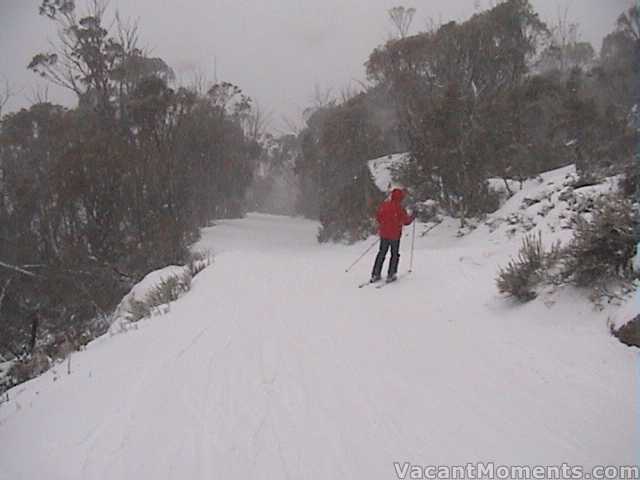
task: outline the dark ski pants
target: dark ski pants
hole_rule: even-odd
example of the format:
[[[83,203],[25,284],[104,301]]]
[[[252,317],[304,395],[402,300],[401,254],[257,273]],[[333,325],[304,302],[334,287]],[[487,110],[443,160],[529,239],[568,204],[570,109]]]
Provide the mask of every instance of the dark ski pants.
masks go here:
[[[391,250],[391,257],[388,269],[388,277],[397,274],[398,267],[400,256],[399,252],[400,244],[400,240],[390,240],[381,237],[379,249],[374,265],[372,275],[374,277],[380,277],[384,262],[388,251]]]

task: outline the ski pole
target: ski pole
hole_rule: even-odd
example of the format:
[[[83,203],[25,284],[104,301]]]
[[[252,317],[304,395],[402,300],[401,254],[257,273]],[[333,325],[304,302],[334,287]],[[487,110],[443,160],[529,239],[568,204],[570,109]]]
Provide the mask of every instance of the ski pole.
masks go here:
[[[357,259],[345,270],[345,273],[347,273],[358,263],[371,251],[378,242],[377,238],[374,243]]]
[[[412,238],[411,247],[410,262],[409,273],[412,273],[413,269],[414,249],[415,244],[416,228],[416,222],[414,218],[413,227]]]

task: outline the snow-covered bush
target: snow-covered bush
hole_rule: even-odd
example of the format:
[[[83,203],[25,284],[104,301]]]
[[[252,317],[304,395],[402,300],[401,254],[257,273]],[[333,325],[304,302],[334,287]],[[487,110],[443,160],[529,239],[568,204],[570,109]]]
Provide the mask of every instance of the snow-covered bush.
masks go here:
[[[167,304],[177,300],[181,295],[190,290],[192,278],[190,272],[185,272],[184,274],[172,276],[162,280],[159,284],[148,293],[145,299],[147,302],[155,306]]]
[[[149,273],[128,292],[124,297],[111,317],[109,323],[109,333],[114,334],[126,331],[130,324],[149,317],[161,306],[166,305],[176,300],[190,289],[193,278],[212,263],[212,257],[209,251],[192,253],[187,265],[181,266],[173,265]]]
[[[416,203],[413,208],[413,212],[418,220],[424,223],[434,222],[438,222],[441,220],[439,216],[439,208],[437,202],[430,199],[423,202]]]
[[[210,251],[206,250],[204,251],[200,251],[194,252],[190,254],[188,264],[187,266],[192,277],[194,277],[199,273],[205,269],[212,264],[212,255]]]
[[[8,378],[5,385],[7,389],[31,379],[47,371],[51,365],[51,360],[44,352],[37,352],[13,364],[7,375]]]
[[[130,321],[135,322],[150,317],[152,313],[152,309],[148,303],[144,300],[139,300],[134,297],[129,300],[129,306],[128,313]]]
[[[544,280],[549,270],[558,261],[558,247],[554,247],[550,252],[546,252],[543,245],[541,234],[536,235],[526,235],[523,239],[521,248],[516,258],[511,259],[506,267],[500,269],[496,282],[500,292],[514,297],[523,302],[530,301],[536,297],[535,287]]]
[[[588,216],[578,214],[575,220],[575,229],[574,238],[564,250],[563,257],[563,277],[572,283],[579,286],[595,286],[611,280],[620,279],[630,280],[634,275],[631,261],[635,254],[637,240],[634,236],[631,202],[617,195],[607,195],[594,201],[593,209]]]
[[[162,305],[166,305],[177,300],[182,295],[190,290],[191,286],[192,276],[190,270],[183,273],[170,276],[161,280],[159,284],[150,289],[142,300],[137,299],[134,297],[129,300],[129,320],[135,322],[149,317],[153,314],[154,309]]]
[[[0,394],[14,386],[40,375],[57,363],[62,362],[75,352],[82,350],[94,337],[91,331],[72,327],[63,333],[49,334],[38,341],[30,352],[22,352],[15,360],[0,364]]]
[[[521,301],[529,301],[536,297],[536,295],[533,289],[540,279],[539,276],[544,260],[544,251],[540,237],[530,236],[528,235],[524,237],[521,248],[517,257],[510,260],[507,266],[500,269],[498,277],[496,281],[500,293],[504,293],[514,297]]]

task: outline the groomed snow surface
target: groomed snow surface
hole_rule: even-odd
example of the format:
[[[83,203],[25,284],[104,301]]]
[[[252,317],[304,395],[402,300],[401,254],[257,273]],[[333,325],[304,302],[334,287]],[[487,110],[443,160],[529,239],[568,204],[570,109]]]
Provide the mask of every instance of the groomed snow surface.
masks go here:
[[[169,312],[141,322],[123,333],[102,337],[71,358],[71,375],[65,364],[9,392],[9,402],[0,405],[0,480],[316,479],[395,479],[394,461],[418,464],[464,464],[477,461],[514,465],[636,465],[640,450],[638,353],[610,336],[607,321],[621,311],[615,305],[598,312],[583,293],[569,288],[543,291],[534,302],[521,306],[499,296],[493,283],[499,265],[504,265],[520,244],[519,235],[509,238],[510,218],[526,194],[520,191],[488,224],[459,239],[453,222],[445,222],[416,241],[414,272],[381,289],[355,287],[369,276],[373,252],[348,275],[343,271],[374,239],[350,247],[317,244],[315,222],[254,214],[238,221],[225,221],[204,231],[200,247],[212,249],[216,261],[195,278],[191,292],[170,306]],[[551,194],[568,172],[561,171],[529,186],[534,195],[545,186]],[[404,237],[400,273],[408,268],[410,238]],[[551,211],[537,229],[562,221]]]

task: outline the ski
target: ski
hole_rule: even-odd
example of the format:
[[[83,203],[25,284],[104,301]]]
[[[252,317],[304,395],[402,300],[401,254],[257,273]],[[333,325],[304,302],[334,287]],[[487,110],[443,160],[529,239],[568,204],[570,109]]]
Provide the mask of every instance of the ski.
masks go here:
[[[400,274],[402,275],[398,275],[394,280],[390,281],[386,281],[386,280],[382,283],[378,285],[376,285],[376,289],[378,289],[382,288],[391,284],[397,283],[402,277],[406,276],[406,274]]]
[[[373,282],[370,281],[364,282],[358,285],[358,288],[362,288],[379,283],[382,280],[377,280],[379,281]]]

